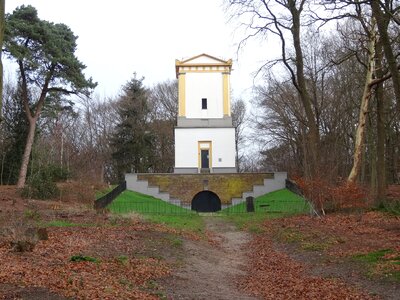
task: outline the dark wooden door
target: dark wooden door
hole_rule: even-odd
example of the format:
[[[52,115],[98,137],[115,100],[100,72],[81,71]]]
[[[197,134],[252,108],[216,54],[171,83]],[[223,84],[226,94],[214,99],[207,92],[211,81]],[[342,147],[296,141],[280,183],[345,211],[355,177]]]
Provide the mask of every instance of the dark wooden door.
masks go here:
[[[201,150],[201,168],[206,169],[210,168],[209,167],[209,150]]]

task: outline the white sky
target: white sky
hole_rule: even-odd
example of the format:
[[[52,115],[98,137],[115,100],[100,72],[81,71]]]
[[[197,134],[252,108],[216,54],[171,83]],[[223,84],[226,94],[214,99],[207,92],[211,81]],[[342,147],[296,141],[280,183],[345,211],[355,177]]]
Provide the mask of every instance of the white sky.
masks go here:
[[[234,97],[249,98],[253,80],[252,74],[266,57],[269,52],[276,47],[255,42],[247,46],[237,58],[235,44],[240,40],[240,36],[235,37],[235,25],[228,22],[228,17],[223,8],[221,0],[155,0],[151,1],[139,0],[26,0],[6,0],[6,12],[11,13],[17,6],[30,4],[36,8],[41,19],[68,25],[79,38],[77,56],[87,67],[85,73],[99,83],[95,93],[103,97],[109,97],[117,95],[122,85],[132,78],[134,71],[140,77],[145,76],[144,85],[149,86],[175,77],[175,59],[188,58],[203,53],[225,59],[233,58],[234,62],[231,83]]]

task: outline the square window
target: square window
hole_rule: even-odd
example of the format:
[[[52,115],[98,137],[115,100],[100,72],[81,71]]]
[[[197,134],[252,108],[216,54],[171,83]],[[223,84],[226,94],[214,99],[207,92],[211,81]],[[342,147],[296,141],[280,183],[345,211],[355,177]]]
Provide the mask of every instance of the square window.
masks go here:
[[[207,109],[207,98],[202,98],[202,109]]]

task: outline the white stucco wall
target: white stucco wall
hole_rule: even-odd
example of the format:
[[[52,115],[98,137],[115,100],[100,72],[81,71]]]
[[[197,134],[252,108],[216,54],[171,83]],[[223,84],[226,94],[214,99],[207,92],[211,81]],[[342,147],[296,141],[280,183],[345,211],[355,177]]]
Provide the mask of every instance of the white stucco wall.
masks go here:
[[[186,107],[186,118],[223,118],[223,88],[222,73],[217,72],[215,73],[193,73],[187,72],[185,81]],[[202,98],[207,98],[207,110],[202,110]]]
[[[235,128],[175,128],[175,168],[198,168],[198,141],[212,141],[212,168],[230,168],[235,167]]]

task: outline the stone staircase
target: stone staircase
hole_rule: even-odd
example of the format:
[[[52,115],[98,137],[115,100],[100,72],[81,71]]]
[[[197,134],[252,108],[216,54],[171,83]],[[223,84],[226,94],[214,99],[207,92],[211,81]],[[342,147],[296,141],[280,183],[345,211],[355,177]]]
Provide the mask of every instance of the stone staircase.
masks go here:
[[[255,198],[266,194],[271,192],[285,188],[286,184],[287,174],[286,172],[275,172],[274,174],[274,178],[268,179],[264,179],[264,184],[262,185],[254,185],[252,191],[247,191],[242,193],[242,197],[238,198],[232,198],[232,202],[231,205],[235,205],[240,203],[245,202],[247,197],[253,197]]]
[[[162,200],[181,207],[190,208],[190,203],[185,203],[179,199],[170,196],[169,192],[161,192],[158,186],[150,186],[148,180],[139,179],[137,174],[126,174],[125,179],[127,183],[127,189],[158,198]],[[242,193],[242,197],[232,198],[229,204],[226,202],[221,206],[224,208],[229,206],[238,204],[246,201],[246,198],[250,196],[255,198],[257,197],[273,191],[285,188],[285,181],[287,177],[287,172],[275,172],[273,178],[263,178],[263,185],[253,185],[252,191],[251,189]],[[165,176],[169,176],[166,173]],[[201,190],[197,191],[200,192]]]
[[[149,195],[162,200],[178,206],[181,206],[181,200],[173,198],[171,198],[169,193],[165,192],[160,192],[159,187],[151,186],[149,186],[149,184],[147,180],[139,180],[137,174],[126,174],[125,179],[127,183],[127,190],[130,190],[138,192],[147,195]]]

